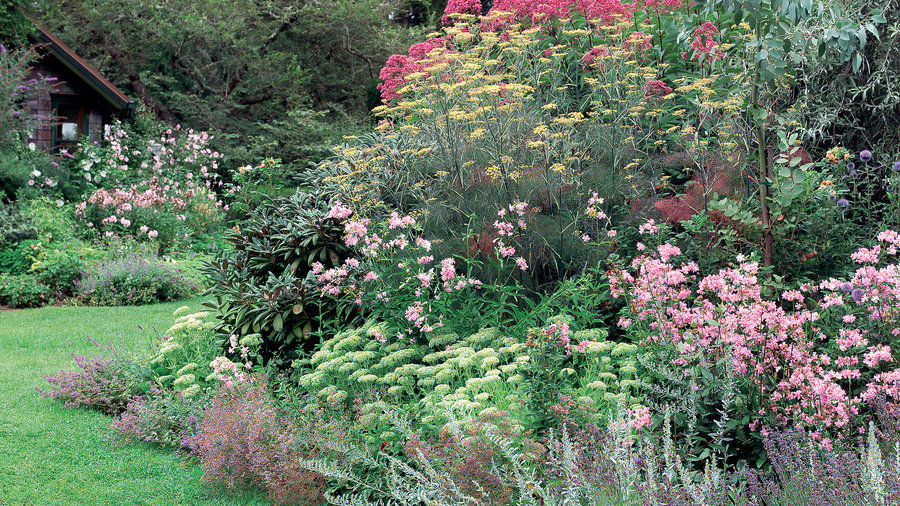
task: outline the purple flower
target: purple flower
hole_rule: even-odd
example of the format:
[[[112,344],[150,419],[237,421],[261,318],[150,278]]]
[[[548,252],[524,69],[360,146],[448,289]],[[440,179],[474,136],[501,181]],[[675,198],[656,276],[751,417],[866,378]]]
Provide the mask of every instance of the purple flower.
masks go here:
[[[844,198],[842,198],[837,201],[837,205],[842,208],[845,209],[850,205],[848,200]]]
[[[853,178],[855,178],[858,176],[858,172],[854,170],[852,170],[849,172],[849,176]]]
[[[839,288],[841,292],[845,293],[849,293],[852,289],[852,285],[850,283],[844,282],[846,283],[841,284]]]
[[[857,304],[861,303],[863,298],[865,295],[865,291],[859,288],[856,288],[858,289],[854,289],[851,293],[851,296],[853,299]]]
[[[859,153],[860,160],[864,162],[868,162],[872,159],[872,155],[871,151],[867,150],[864,150]]]
[[[855,163],[851,162],[847,162],[846,167],[847,165],[847,169],[851,170],[855,169]]]
[[[0,44],[0,53],[5,54],[7,54],[7,50],[3,44]]]
[[[892,165],[892,170],[895,171],[900,171],[900,161],[896,162]]]

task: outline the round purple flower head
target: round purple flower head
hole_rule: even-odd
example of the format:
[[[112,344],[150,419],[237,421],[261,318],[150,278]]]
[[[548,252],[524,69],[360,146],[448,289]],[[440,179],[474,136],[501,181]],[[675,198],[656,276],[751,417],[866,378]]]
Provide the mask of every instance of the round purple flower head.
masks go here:
[[[849,175],[850,177],[855,178],[858,176],[858,172],[855,170],[851,170],[849,173]]]
[[[850,283],[846,282],[841,284],[839,288],[841,292],[845,293],[849,293],[852,289],[852,285]]]
[[[864,150],[859,153],[860,160],[864,162],[868,162],[872,159],[872,155],[871,151],[867,150]]]
[[[857,304],[861,303],[865,294],[865,291],[859,288],[856,289],[855,289],[851,292],[851,296],[853,299]]]
[[[842,198],[837,201],[837,205],[842,208],[845,209],[849,206],[849,202],[846,198]]]
[[[892,170],[895,171],[900,171],[900,161],[896,162],[892,165]]]
[[[855,163],[853,162],[847,162],[846,166],[847,168],[848,169],[852,171],[854,168],[855,170]]]

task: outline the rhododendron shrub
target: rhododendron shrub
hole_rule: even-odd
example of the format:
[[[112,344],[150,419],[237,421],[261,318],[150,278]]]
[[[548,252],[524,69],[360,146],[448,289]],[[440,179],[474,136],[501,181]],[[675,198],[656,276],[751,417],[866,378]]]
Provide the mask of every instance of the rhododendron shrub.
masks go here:
[[[667,243],[633,259],[629,267],[614,272],[610,278],[614,296],[626,298],[627,306],[618,325],[650,355],[665,359],[673,370],[683,371],[685,383],[704,380],[699,375],[719,374],[731,378],[734,398],[709,409],[729,409],[733,406],[753,406],[751,430],[784,427],[806,430],[826,448],[834,441],[857,434],[871,414],[871,402],[882,396],[895,411],[900,405],[900,371],[896,365],[891,344],[900,331],[900,278],[896,256],[900,242],[900,234],[889,230],[878,234],[879,244],[870,249],[861,249],[851,256],[861,266],[849,280],[830,279],[766,296],[757,262],[739,257],[736,265],[702,277],[695,263],[680,261],[680,249]]]
[[[247,339],[260,340],[260,358],[256,363],[276,369],[286,367],[306,349],[311,350],[316,343],[308,334],[318,331],[323,323],[337,320],[341,326],[352,324],[359,314],[353,303],[338,305],[319,296],[319,288],[306,281],[315,261],[328,266],[341,264],[353,251],[343,243],[342,233],[344,228],[337,218],[329,216],[330,200],[320,192],[300,191],[290,197],[269,198],[251,212],[250,218],[227,233],[225,247],[210,264],[209,271],[211,286],[209,293],[215,301],[211,304],[218,322],[216,332],[225,342],[222,349],[236,348],[228,354],[233,359]],[[237,346],[231,343],[232,334],[237,341]]]
[[[206,132],[198,132],[178,126],[160,132],[158,137],[142,136],[117,123],[106,134],[107,146],[82,145],[74,162],[74,169],[97,189],[87,198],[75,206],[76,216],[86,235],[103,238],[126,236],[143,241],[153,241],[167,247],[198,233],[209,233],[224,220],[220,209],[223,205],[216,192],[222,184],[216,173],[221,155],[207,146],[211,138]]]

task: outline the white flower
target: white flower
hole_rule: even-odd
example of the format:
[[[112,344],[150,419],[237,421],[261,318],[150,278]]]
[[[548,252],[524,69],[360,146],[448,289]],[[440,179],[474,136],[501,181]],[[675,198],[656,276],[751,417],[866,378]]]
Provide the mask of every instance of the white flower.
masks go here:
[[[57,198],[56,203],[58,207],[62,207],[64,205],[64,201],[60,199],[58,199]]]
[[[28,148],[30,151],[34,151],[36,150],[36,146],[34,142],[28,144]]]
[[[38,170],[34,170],[31,174],[31,176],[36,178],[41,176],[42,172]]]

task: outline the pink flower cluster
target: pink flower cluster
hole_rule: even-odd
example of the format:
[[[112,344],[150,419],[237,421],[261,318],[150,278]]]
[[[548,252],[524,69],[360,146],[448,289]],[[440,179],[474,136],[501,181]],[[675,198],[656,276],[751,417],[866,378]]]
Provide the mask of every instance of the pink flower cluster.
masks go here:
[[[643,89],[646,97],[651,98],[659,98],[672,93],[673,89],[660,80],[651,80],[644,84]]]
[[[491,11],[508,12],[514,15],[508,22],[529,21],[534,24],[547,23],[555,19],[565,18],[577,15],[583,16],[588,20],[599,20],[606,23],[616,19],[630,19],[633,14],[633,6],[617,0],[495,0]]]
[[[442,54],[450,50],[446,48],[448,40],[432,38],[425,42],[413,45],[409,50],[407,55],[392,55],[380,72],[379,78],[382,82],[377,86],[385,103],[390,103],[400,98],[399,90],[406,85],[406,75],[421,71],[431,64],[438,63]]]
[[[764,296],[757,277],[759,265],[741,259],[738,266],[698,279],[695,263],[672,263],[681,252],[673,245],[663,244],[654,255],[636,256],[629,269],[612,272],[610,280],[613,297],[627,297],[629,314],[618,322],[633,336],[639,337],[648,350],[670,349],[673,364],[690,373],[700,353],[708,361],[730,356],[733,373],[756,384],[763,402],[757,415],[782,425],[839,433],[858,427],[868,402],[882,396],[900,412],[900,369],[883,370],[884,366],[896,364],[889,344],[900,331],[900,272],[896,263],[879,268],[872,264],[859,268],[849,283],[831,279],[782,293],[785,306]],[[877,237],[895,247],[900,236],[888,230]],[[865,313],[869,318],[855,318],[857,312]]]
[[[694,30],[694,39],[689,45],[693,51],[692,60],[697,61],[702,60],[704,64],[709,64],[724,57],[724,53],[719,45],[712,36],[720,34],[719,30],[710,22],[706,22]],[[683,59],[687,59],[687,54],[686,52],[681,54]]]
[[[649,408],[645,407],[638,407],[640,408],[629,409],[627,410],[628,426],[636,430],[638,430],[651,425],[652,421]]]
[[[116,124],[107,133],[108,146],[101,157],[100,167],[95,166],[94,158],[88,157],[81,163],[88,179],[99,184],[102,175],[104,187],[99,188],[86,200],[76,205],[76,216],[89,222],[88,226],[92,228],[97,220],[97,231],[108,236],[121,232],[130,233],[127,229],[137,219],[131,213],[137,210],[151,210],[151,213],[143,213],[144,219],[151,215],[174,214],[176,221],[186,221],[184,210],[195,204],[202,204],[211,209],[222,208],[222,201],[217,199],[215,189],[222,184],[214,172],[222,155],[207,146],[211,138],[206,132],[197,132],[192,129],[183,130],[180,126],[167,130],[156,140],[145,146],[136,142],[124,128]],[[145,224],[140,227],[141,233],[152,239],[159,234]],[[94,146],[85,146],[84,152],[89,155]],[[99,216],[112,214],[101,221]],[[119,224],[122,228],[108,227]]]
[[[449,0],[442,16],[441,23],[444,25],[452,24],[455,18],[450,15],[454,14],[465,14],[480,15],[482,7],[480,0]]]
[[[573,347],[571,343],[570,332],[570,326],[566,323],[551,323],[542,331],[549,337],[554,338],[558,338],[561,345],[565,351],[566,355],[571,355]],[[586,348],[592,342],[587,340],[583,340],[574,346],[575,350],[583,354]]]
[[[594,68],[603,70],[603,59],[611,54],[607,48],[602,46],[594,46],[582,57],[583,66],[583,70],[594,69]]]
[[[398,290],[412,290],[413,300],[403,307],[403,316],[407,326],[405,336],[412,336],[417,333],[426,334],[443,325],[443,315],[435,316],[431,306],[441,299],[442,295],[480,287],[481,281],[457,273],[455,258],[445,258],[438,260],[431,253],[432,243],[421,237],[414,237],[415,218],[394,212],[379,226],[379,231],[370,230],[371,220],[362,218],[345,223],[345,245],[359,247],[363,258],[347,258],[341,266],[327,269],[319,262],[314,263],[312,273],[320,287],[321,296],[346,297],[364,308],[374,305],[383,306],[393,302],[390,296]],[[338,202],[331,209],[330,216],[350,216],[353,212]],[[412,258],[408,261],[396,261],[403,256]]]
[[[524,220],[528,204],[524,202],[518,203],[509,205],[507,209],[500,209],[496,214],[500,219],[494,221],[493,226],[497,232],[498,236],[494,241],[496,249],[499,254],[500,258],[508,258],[516,254],[515,247],[505,244],[503,237],[511,239],[516,235],[516,226],[520,232],[527,229],[527,224]],[[519,268],[524,271],[528,268],[527,262],[521,257],[517,257],[514,261]],[[508,211],[510,221],[506,221]]]

